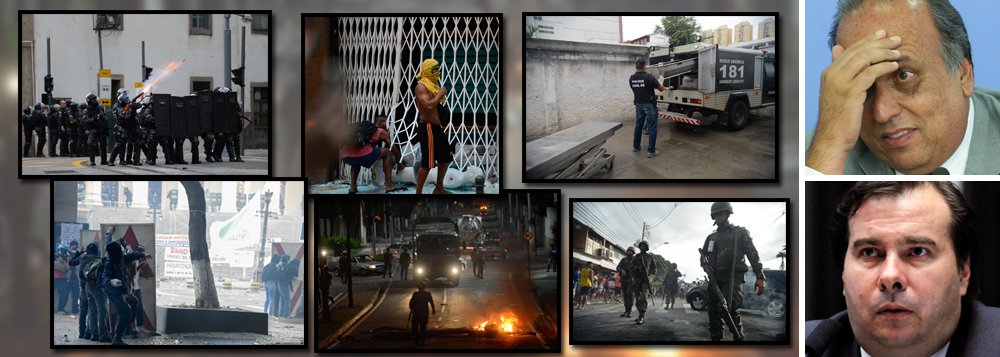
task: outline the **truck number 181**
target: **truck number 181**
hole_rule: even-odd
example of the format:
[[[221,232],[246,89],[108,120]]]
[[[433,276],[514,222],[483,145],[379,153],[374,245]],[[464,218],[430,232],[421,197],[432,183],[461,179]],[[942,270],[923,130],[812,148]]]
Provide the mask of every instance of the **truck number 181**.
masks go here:
[[[719,71],[721,74],[723,79],[730,78],[743,78],[744,74],[744,66],[742,65],[736,66],[738,65],[726,65],[724,64],[720,66]]]

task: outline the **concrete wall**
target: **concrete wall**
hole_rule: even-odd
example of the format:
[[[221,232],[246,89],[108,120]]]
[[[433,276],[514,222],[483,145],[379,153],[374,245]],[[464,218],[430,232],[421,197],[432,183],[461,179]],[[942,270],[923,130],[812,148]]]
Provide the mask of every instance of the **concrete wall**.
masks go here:
[[[537,39],[528,39],[525,44],[525,101],[526,114],[525,123],[526,137],[528,141],[586,122],[601,121],[628,123],[634,121],[633,94],[628,85],[628,77],[635,72],[635,61],[646,56],[647,47],[637,45],[619,45],[584,43]]]

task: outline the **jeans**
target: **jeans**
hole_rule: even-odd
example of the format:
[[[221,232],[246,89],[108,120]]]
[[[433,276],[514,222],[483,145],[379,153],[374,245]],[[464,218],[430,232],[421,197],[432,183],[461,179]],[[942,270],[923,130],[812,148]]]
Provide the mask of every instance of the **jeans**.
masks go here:
[[[116,341],[120,341],[128,329],[132,318],[132,310],[122,294],[116,293],[108,293],[109,302],[114,305],[117,316],[117,320],[113,334],[113,339]]]
[[[135,318],[135,324],[138,330],[144,329],[144,324],[145,318],[144,309],[142,303],[142,297],[141,290],[137,289],[133,291],[133,295],[137,298],[137,304],[136,308],[134,312]]]
[[[272,280],[273,281],[265,281],[264,284],[268,296],[267,301],[268,305],[265,308],[265,312],[272,316],[278,316],[280,303],[279,304],[280,299],[278,291],[278,286],[277,282]]]
[[[634,103],[636,112],[636,124],[634,130],[633,149],[640,149],[643,129],[648,129],[649,143],[648,148],[648,152],[652,153],[655,151],[655,147],[657,132],[657,123],[658,115],[655,103]]]
[[[88,298],[89,312],[87,318],[91,335],[95,335],[101,337],[109,337],[109,326],[107,306],[107,297],[103,290],[95,282],[88,282],[86,292]]]
[[[277,288],[280,299],[278,314],[278,316],[283,317],[289,317],[290,307],[290,286],[286,284],[280,283]]]
[[[55,291],[57,294],[57,298],[55,302],[55,311],[61,311],[65,312],[65,308],[70,292],[69,284],[69,280],[65,278],[54,278]]]

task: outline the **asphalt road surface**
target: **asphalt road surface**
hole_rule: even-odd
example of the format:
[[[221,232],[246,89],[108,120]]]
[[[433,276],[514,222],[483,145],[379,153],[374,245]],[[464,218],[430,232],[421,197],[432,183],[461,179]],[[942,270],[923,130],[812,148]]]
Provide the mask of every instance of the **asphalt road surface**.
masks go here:
[[[637,325],[634,320],[639,314],[633,307],[632,318],[619,317],[624,310],[624,304],[615,302],[588,304],[584,310],[571,309],[571,340],[591,342],[606,341],[618,342],[637,341],[657,341],[670,342],[693,341],[710,341],[707,311],[697,311],[692,309],[681,297],[674,302],[674,309],[665,310],[661,301],[657,301],[655,306],[648,307],[643,325]],[[773,319],[761,313],[744,310],[741,314],[746,341],[782,341],[787,334],[784,319]],[[732,341],[732,335],[725,329],[723,341]]]
[[[247,149],[242,157],[245,162],[229,162],[227,154],[223,153],[223,162],[205,163],[203,152],[199,152],[200,164],[190,164],[191,159],[189,144],[185,144],[184,158],[189,164],[165,165],[163,154],[159,152],[156,166],[145,164],[140,166],[126,165],[106,166],[100,165],[100,157],[95,155],[95,162],[98,166],[86,166],[89,161],[89,157],[30,157],[21,159],[22,175],[174,175],[268,175],[268,150]],[[141,160],[146,160],[144,155]],[[200,150],[204,149],[199,145]]]
[[[553,348],[558,341],[547,341],[543,334],[536,331],[534,324],[543,314],[531,292],[531,282],[525,260],[512,257],[507,260],[487,261],[483,279],[474,278],[471,265],[462,274],[459,286],[453,287],[445,280],[429,281],[427,288],[433,297],[438,312],[430,316],[426,346],[414,347],[414,338],[406,323],[409,312],[408,301],[416,289],[414,280],[400,281],[397,271],[390,283],[381,277],[354,277],[355,289],[376,289],[380,286],[386,287],[383,295],[376,298],[375,307],[367,314],[363,315],[351,326],[328,348],[357,350],[368,349],[478,349],[482,350],[527,349],[541,350]],[[505,313],[514,315],[518,319],[514,333],[489,333],[474,330],[472,326]],[[333,285],[344,287],[337,279]]]
[[[722,124],[711,125],[694,129],[673,124],[670,120],[658,119],[656,149],[662,153],[657,157],[647,158],[648,136],[643,135],[640,152],[632,152],[634,121],[624,122],[622,128],[616,131],[603,147],[616,156],[612,170],[594,178],[599,179],[775,179],[777,172],[776,165],[776,119],[773,107],[750,111],[750,119],[745,128],[739,131],[730,131]],[[662,114],[665,108],[659,108]]]

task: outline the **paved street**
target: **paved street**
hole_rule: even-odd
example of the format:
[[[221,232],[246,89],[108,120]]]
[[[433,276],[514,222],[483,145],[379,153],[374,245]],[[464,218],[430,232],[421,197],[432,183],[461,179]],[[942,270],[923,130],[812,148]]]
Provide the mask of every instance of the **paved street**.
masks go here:
[[[619,317],[625,308],[622,303],[615,302],[588,304],[584,310],[571,309],[571,339],[577,341],[613,341],[617,342],[638,341],[710,341],[707,311],[695,311],[682,298],[678,298],[674,304],[674,309],[665,310],[661,300],[647,310],[644,325],[637,325],[634,320],[639,315],[634,308],[632,318]],[[785,329],[785,320],[772,319],[759,312],[745,310],[741,313],[746,341],[773,341],[782,340],[787,333]],[[732,341],[732,336],[726,329],[723,341]]]
[[[267,345],[282,344],[301,345],[305,343],[304,322],[303,318],[282,318],[268,317],[268,335],[248,333],[222,333],[224,332],[166,334],[136,338],[125,338],[125,343],[132,345]],[[221,307],[258,312],[262,312],[265,295],[263,289],[254,291],[249,288],[250,282],[233,282],[233,289],[224,289],[221,282],[216,285]],[[194,291],[183,281],[162,281],[157,289],[157,306],[171,306],[194,305]],[[57,314],[54,318],[54,336],[56,345],[108,345],[110,344],[78,339],[78,316]]]
[[[741,131],[731,132],[723,124],[711,125],[695,130],[674,125],[672,121],[664,119],[658,120],[657,142],[656,147],[662,154],[653,158],[645,158],[648,146],[648,136],[642,137],[642,149],[638,152],[632,152],[634,121],[625,122],[603,146],[616,156],[612,171],[594,179],[772,179],[776,177],[775,157],[776,121],[774,107],[752,110],[748,125]],[[665,108],[660,108],[661,114]]]
[[[545,263],[533,258],[530,269],[523,255],[512,254],[507,260],[487,261],[483,279],[474,278],[471,265],[462,274],[460,284],[454,288],[445,280],[429,281],[427,289],[433,296],[437,312],[430,319],[427,343],[420,349],[549,349],[559,343],[555,317],[545,312],[556,309],[556,272],[544,272]],[[367,314],[362,307],[358,315],[349,316],[334,314],[334,321],[330,323],[318,322],[317,340],[322,348],[359,350],[371,348],[386,349],[414,349],[412,334],[407,327],[408,301],[416,289],[414,280],[399,281],[397,264],[393,280],[383,279],[381,275],[374,277],[354,277],[355,305],[364,305],[373,301],[373,309]],[[518,321],[512,334],[491,334],[475,330],[471,326],[503,313],[515,315]],[[337,278],[332,285],[331,297],[346,292],[346,286]],[[332,332],[344,328],[343,335],[335,336]],[[348,326],[344,324],[356,318],[355,323]]]
[[[198,154],[203,163],[191,165],[190,145],[186,141],[184,158],[190,164],[184,165],[165,165],[162,152],[158,153],[157,166],[144,164],[140,166],[127,165],[105,166],[99,165],[101,159],[95,155],[95,162],[99,164],[93,167],[84,165],[90,161],[87,157],[78,158],[66,157],[45,157],[41,158],[31,157],[21,159],[22,171],[24,175],[268,175],[268,150],[260,149],[247,149],[242,157],[245,162],[229,162],[227,154],[223,153],[223,162],[215,163],[208,163],[204,161],[203,151]]]

